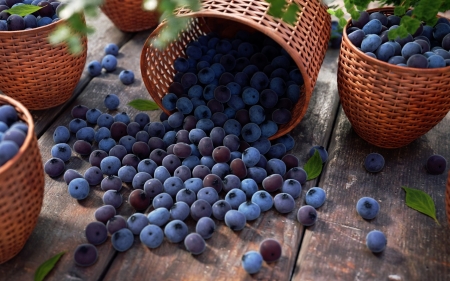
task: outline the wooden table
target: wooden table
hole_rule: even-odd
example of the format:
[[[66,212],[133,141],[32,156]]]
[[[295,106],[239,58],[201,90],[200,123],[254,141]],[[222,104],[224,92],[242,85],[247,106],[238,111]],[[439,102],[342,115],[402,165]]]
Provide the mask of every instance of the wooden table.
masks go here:
[[[102,205],[102,190],[95,186],[86,200],[78,201],[70,197],[62,176],[55,179],[46,176],[45,196],[43,206],[35,229],[22,251],[14,258],[0,266],[0,280],[32,280],[35,271],[43,261],[62,251],[67,251],[48,276],[49,280],[291,280],[450,280],[450,238],[445,209],[445,186],[447,173],[435,176],[427,174],[423,165],[431,154],[438,153],[450,160],[450,147],[448,143],[450,115],[423,137],[400,149],[381,149],[367,143],[355,133],[340,106],[336,84],[338,50],[329,50],[324,61],[307,114],[291,133],[297,143],[292,151],[300,160],[302,167],[306,161],[306,155],[312,145],[323,145],[328,149],[329,158],[319,178],[307,182],[300,198],[296,200],[295,212],[284,215],[271,208],[256,220],[248,223],[244,230],[234,232],[217,220],[217,232],[207,242],[207,250],[197,257],[189,254],[182,243],[176,244],[164,241],[161,247],[152,250],[143,245],[137,236],[131,249],[122,253],[115,251],[110,239],[98,246],[99,260],[90,267],[75,266],[73,253],[77,245],[85,243],[84,227],[94,220],[94,211]],[[99,18],[89,20],[98,30],[90,37],[88,62],[94,59],[101,60],[104,46],[111,42],[118,44],[120,51],[117,70],[92,79],[84,73],[71,101],[53,109],[33,112],[43,163],[51,157],[52,133],[58,125],[67,125],[71,119],[70,112],[75,105],[81,104],[107,111],[102,102],[106,94],[119,94],[121,101],[120,111],[125,111],[134,117],[138,112],[126,104],[136,98],[150,98],[140,76],[139,63],[141,50],[150,30],[134,34],[121,32],[102,14]],[[264,265],[258,274],[248,275],[241,266],[241,257],[247,251],[258,250],[259,244],[264,238],[275,238],[282,244],[283,256],[278,262]],[[319,218],[315,226],[303,227],[296,219],[296,210],[303,205],[306,191],[313,186],[322,187],[327,193],[327,202],[317,210]],[[403,186],[420,189],[430,194],[436,205],[438,224],[432,219],[406,206]],[[366,221],[356,213],[355,206],[358,199],[364,196],[374,197],[380,204],[382,210],[374,220]],[[386,234],[388,242],[386,250],[380,254],[372,254],[365,245],[365,236],[373,229],[380,229]],[[382,172],[375,174],[367,173],[363,167],[364,156],[376,151],[385,157],[386,165]],[[74,154],[65,167],[83,172],[90,166],[86,158]],[[132,69],[136,75],[136,81],[130,86],[125,86],[118,80],[118,73],[123,69]],[[126,201],[117,211],[127,219],[134,211]],[[152,121],[157,121],[160,111],[149,112]],[[129,186],[123,189],[123,197],[127,198],[131,190]],[[194,231],[194,220],[187,220],[190,231]]]

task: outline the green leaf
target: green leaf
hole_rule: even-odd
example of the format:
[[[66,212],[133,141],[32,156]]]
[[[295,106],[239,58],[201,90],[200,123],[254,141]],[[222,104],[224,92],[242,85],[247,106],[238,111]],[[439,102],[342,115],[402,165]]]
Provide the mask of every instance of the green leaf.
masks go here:
[[[282,18],[283,20],[284,21],[289,24],[294,25],[297,19],[297,14],[300,10],[299,6],[297,4],[293,3],[291,3],[288,7],[284,14]]]
[[[34,281],[40,281],[44,280],[45,276],[52,270],[58,261],[65,252],[60,252],[51,258],[46,261],[38,267],[35,273],[34,277]]]
[[[322,160],[318,151],[316,149],[313,155],[307,162],[304,166],[304,170],[306,171],[307,175],[307,180],[311,180],[318,177],[320,174],[322,170],[322,164],[323,166]]]
[[[144,111],[151,111],[160,109],[158,105],[154,102],[149,100],[140,99],[136,99],[132,101],[128,103],[128,104],[136,109]]]
[[[347,22],[348,21],[344,18],[339,18],[339,26],[342,27],[342,28],[346,26]]]
[[[402,16],[406,13],[406,11],[405,7],[401,6],[396,6],[394,9],[394,14],[401,17]]]
[[[438,225],[440,225],[436,217],[436,212],[434,203],[431,197],[426,193],[420,190],[409,188],[405,186],[401,187],[406,191],[406,205],[411,208],[424,214],[434,219]]]
[[[344,11],[343,13],[342,9],[338,9],[337,11],[336,9],[335,16],[339,18],[345,17],[344,16]]]
[[[24,4],[22,5],[18,5],[6,10],[5,11],[12,15],[12,14],[16,14],[21,16],[23,17],[29,14],[31,14],[41,9],[43,7],[36,6],[34,5]]]
[[[268,10],[268,13],[273,16],[277,18],[282,18],[283,14],[283,9],[286,3],[285,0],[269,0],[266,2],[270,3],[270,6]]]

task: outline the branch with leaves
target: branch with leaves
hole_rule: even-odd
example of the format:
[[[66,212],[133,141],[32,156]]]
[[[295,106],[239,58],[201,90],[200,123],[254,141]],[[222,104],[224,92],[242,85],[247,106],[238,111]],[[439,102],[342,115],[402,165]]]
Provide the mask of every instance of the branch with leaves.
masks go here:
[[[344,9],[340,8],[335,5],[330,6],[328,12],[338,18],[340,27],[342,28],[346,25],[347,21],[345,17],[345,11],[349,14],[353,20],[359,20],[360,12],[367,10],[370,3],[377,2],[379,3],[379,7],[394,7],[394,15],[401,17],[399,28],[390,30],[388,34],[389,39],[392,40],[398,37],[403,38],[410,34],[414,34],[422,22],[432,26],[436,24],[438,13],[450,10],[450,1],[446,0],[383,0],[379,1],[365,0],[344,0]],[[404,16],[409,9],[413,10],[410,17]]]
[[[94,28],[87,26],[82,15],[89,17],[96,17],[99,13],[99,8],[105,0],[66,0],[63,2],[65,6],[59,15],[61,19],[65,20],[65,24],[61,24],[50,36],[50,42],[55,44],[66,42],[73,53],[78,53],[82,51],[81,46],[81,37],[95,32]],[[187,25],[188,19],[184,17],[177,17],[176,14],[177,9],[184,8],[194,11],[199,11],[201,8],[201,0],[143,0],[143,9],[151,11],[156,10],[161,14],[160,23],[164,20],[168,22],[166,27],[152,43],[156,48],[163,48],[170,42],[177,38],[177,36]],[[281,19],[290,24],[295,23],[300,7],[294,3],[286,0],[264,0],[270,4],[268,13],[273,16]]]

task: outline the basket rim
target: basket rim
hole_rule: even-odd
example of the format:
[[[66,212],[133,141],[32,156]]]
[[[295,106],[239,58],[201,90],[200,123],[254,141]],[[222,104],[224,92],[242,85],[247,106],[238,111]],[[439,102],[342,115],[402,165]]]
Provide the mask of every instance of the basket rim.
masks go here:
[[[343,30],[343,37],[342,39],[351,50],[351,51],[356,53],[362,58],[367,61],[371,64],[384,68],[388,68],[394,72],[398,73],[402,73],[406,70],[411,73],[418,74],[428,74],[441,73],[442,71],[446,71],[450,70],[450,66],[448,66],[437,68],[421,68],[407,67],[390,64],[387,62],[382,61],[367,55],[355,46],[348,38],[347,32],[347,28],[350,27],[352,19],[349,19]],[[394,7],[379,7],[365,10],[369,13],[371,12],[390,11],[394,12]]]
[[[25,117],[23,121],[28,125],[28,131],[24,142],[19,149],[18,153],[11,159],[2,166],[0,168],[0,176],[7,171],[13,167],[18,165],[17,163],[23,155],[30,147],[33,140],[35,136],[34,122],[30,112],[23,104],[16,100],[8,96],[4,95],[0,95],[0,101],[6,101],[5,105],[6,104],[13,106],[16,110],[18,109]]]

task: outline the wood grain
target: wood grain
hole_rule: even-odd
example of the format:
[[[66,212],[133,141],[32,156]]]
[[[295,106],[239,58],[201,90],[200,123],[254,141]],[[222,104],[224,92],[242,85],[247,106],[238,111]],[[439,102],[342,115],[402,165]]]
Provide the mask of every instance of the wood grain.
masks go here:
[[[450,276],[450,241],[445,213],[444,196],[447,171],[442,175],[434,176],[427,173],[424,166],[428,157],[433,154],[440,154],[449,159],[448,130],[450,116],[448,116],[430,132],[407,146],[399,149],[380,149],[369,144],[356,135],[344,113],[340,112],[329,149],[330,157],[319,183],[327,193],[327,201],[318,211],[320,220],[306,231],[293,280],[428,280],[448,280]],[[419,189],[429,194],[435,203],[440,226],[432,219],[406,206],[404,192],[402,186]],[[380,212],[374,220],[364,220],[355,211],[356,202],[363,196],[374,197],[380,204]],[[373,229],[381,230],[386,234],[388,242],[386,250],[380,254],[373,254],[366,248],[365,241],[366,234]],[[387,162],[381,173],[374,174],[366,172],[363,166],[364,157],[371,152],[381,153]]]

